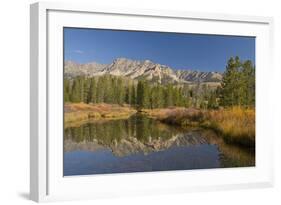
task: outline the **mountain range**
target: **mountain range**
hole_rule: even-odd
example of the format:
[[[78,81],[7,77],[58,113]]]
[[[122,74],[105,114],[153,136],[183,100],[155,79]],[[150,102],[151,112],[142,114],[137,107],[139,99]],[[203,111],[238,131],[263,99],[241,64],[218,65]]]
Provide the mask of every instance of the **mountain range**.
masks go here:
[[[87,77],[98,76],[108,74],[118,76],[125,76],[135,80],[141,80],[139,79],[147,80],[151,82],[157,82],[162,84],[169,83],[187,83],[191,84],[198,83],[213,83],[217,84],[221,82],[222,78],[222,73],[216,72],[206,72],[191,70],[184,69],[180,70],[171,68],[168,66],[155,63],[149,60],[140,61],[123,58],[117,58],[110,64],[100,64],[95,62],[91,63],[80,64],[72,61],[66,61],[64,64],[64,73],[65,77],[72,78],[78,76],[89,76]]]

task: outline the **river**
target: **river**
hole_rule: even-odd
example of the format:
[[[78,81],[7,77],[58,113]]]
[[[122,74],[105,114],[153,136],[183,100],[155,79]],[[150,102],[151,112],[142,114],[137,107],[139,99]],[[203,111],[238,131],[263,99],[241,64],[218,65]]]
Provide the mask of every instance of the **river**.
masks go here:
[[[235,145],[225,143],[223,139],[215,134],[213,131],[200,128],[182,128],[161,123],[155,120],[139,114],[136,114],[127,119],[88,122],[64,128],[64,176],[117,173],[178,170],[202,169],[236,167],[246,167],[255,166],[255,151],[245,149]]]

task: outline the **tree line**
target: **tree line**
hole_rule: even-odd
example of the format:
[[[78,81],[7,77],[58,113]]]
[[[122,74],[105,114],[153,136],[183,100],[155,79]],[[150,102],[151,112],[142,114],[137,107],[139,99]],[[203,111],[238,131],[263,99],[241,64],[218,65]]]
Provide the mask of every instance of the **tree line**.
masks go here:
[[[151,84],[144,80],[140,80],[137,82],[128,78],[118,76],[106,75],[93,77],[87,77],[79,76],[72,79],[64,78],[64,101],[67,102],[101,103],[118,104],[127,104],[139,108],[160,108],[172,106],[184,106],[188,107],[190,104],[190,96],[192,93],[186,86],[184,87],[177,86],[170,84],[165,85],[155,84]]]
[[[163,108],[173,106],[206,108],[217,108],[220,106],[253,106],[255,103],[255,69],[251,61],[241,62],[237,56],[236,58],[230,58],[227,64],[223,77],[221,85],[215,89],[199,82],[195,85],[183,84],[165,84],[153,83],[143,80],[135,81],[129,78],[118,76],[107,75],[91,77],[79,76],[72,78],[64,78],[64,102],[71,102],[98,103],[121,104],[128,104],[137,108],[148,108],[146,109]]]

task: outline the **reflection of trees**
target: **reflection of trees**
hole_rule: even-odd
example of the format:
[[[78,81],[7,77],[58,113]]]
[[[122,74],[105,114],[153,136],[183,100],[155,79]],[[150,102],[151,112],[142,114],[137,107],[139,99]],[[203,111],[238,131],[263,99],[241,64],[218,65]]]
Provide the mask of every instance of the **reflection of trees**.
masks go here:
[[[143,142],[147,142],[157,138],[168,139],[179,132],[176,128],[171,129],[169,126],[164,125],[161,123],[146,117],[138,116],[125,120],[114,120],[101,123],[97,122],[93,123],[89,123],[83,124],[79,127],[71,127],[65,128],[64,133],[65,139],[70,139],[76,142],[88,141],[92,141],[96,139],[103,144],[108,145],[114,141],[115,142],[125,138],[132,137],[136,137],[139,141]]]
[[[204,130],[192,129],[188,130],[164,124],[149,118],[140,116],[134,116],[126,120],[116,120],[83,124],[79,127],[69,127],[64,129],[65,150],[71,151],[76,148],[79,149],[85,149],[94,151],[98,147],[102,146],[111,150],[116,156],[124,156],[136,153],[147,153],[166,149],[173,146],[187,146],[199,144],[204,144],[208,143],[217,145],[220,152],[220,161],[222,167],[247,166],[251,166],[255,164],[255,153],[244,149],[240,147],[225,143],[223,139],[210,130]]]
[[[137,118],[136,127],[136,138],[140,141],[144,142],[145,141],[149,141],[149,140],[151,136],[151,131],[150,127],[151,119],[147,118],[139,118],[138,120]],[[156,129],[157,129],[157,127],[153,128]]]
[[[96,139],[103,144],[109,144],[114,141],[117,140],[117,141],[124,137],[128,136],[128,129],[125,129],[125,122],[121,121],[113,121],[115,122],[101,123],[90,123],[84,124],[79,127],[70,127],[65,129],[65,136],[64,134],[65,139],[70,139],[73,141],[77,142],[88,141],[92,141]]]

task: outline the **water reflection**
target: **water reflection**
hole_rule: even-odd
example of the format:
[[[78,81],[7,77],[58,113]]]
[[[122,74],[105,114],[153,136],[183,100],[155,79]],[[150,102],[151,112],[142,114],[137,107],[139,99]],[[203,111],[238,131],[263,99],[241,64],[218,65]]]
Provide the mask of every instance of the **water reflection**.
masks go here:
[[[225,143],[220,137],[216,136],[214,132],[197,128],[184,129],[177,127],[167,125],[141,115],[135,115],[130,118],[125,120],[114,120],[108,121],[90,122],[80,125],[66,127],[64,131],[64,175],[73,175],[126,172],[172,170],[229,167],[254,166],[255,162],[254,151],[248,150]]]

